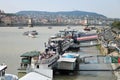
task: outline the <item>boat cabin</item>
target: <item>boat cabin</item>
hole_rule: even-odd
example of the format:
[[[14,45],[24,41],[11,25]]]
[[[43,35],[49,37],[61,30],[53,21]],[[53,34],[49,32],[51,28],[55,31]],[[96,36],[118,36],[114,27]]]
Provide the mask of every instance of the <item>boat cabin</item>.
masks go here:
[[[59,54],[61,54],[66,50],[72,45],[74,44],[74,43],[73,39],[67,39],[63,38],[59,37],[61,38],[54,38],[50,39],[48,44],[50,48],[55,49],[57,50]]]
[[[36,63],[38,61],[40,53],[40,51],[30,51],[32,52],[27,52],[21,55],[22,59],[21,60],[21,64],[20,69],[25,69],[29,67],[33,67],[32,64]]]
[[[79,54],[75,53],[64,53],[59,59],[57,62],[57,66],[56,66],[58,70],[71,70],[71,71],[75,69],[75,68],[79,66],[77,66],[79,58]]]

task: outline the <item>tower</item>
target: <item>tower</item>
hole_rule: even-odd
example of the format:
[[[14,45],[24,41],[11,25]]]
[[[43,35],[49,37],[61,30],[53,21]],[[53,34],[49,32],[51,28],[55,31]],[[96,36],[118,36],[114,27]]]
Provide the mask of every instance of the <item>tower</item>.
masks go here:
[[[30,18],[28,20],[28,27],[33,27],[33,20],[34,19]]]
[[[88,16],[84,18],[84,24],[87,28],[88,27]]]

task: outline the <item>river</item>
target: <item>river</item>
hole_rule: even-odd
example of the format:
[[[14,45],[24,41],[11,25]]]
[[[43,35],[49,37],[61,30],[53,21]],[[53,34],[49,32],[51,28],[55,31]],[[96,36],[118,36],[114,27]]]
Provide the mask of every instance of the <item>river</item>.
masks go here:
[[[44,51],[44,42],[47,42],[49,37],[53,35],[61,30],[67,29],[67,26],[61,27],[62,26],[52,27],[52,29],[48,29],[48,27],[41,26],[43,27],[32,27],[34,28],[24,27],[23,29],[19,29],[16,27],[0,27],[0,64],[5,63],[8,67],[6,72],[8,73],[17,75],[17,70],[20,65],[20,55],[28,51],[35,51],[33,50],[42,51],[40,52]],[[80,72],[79,76],[77,75],[71,76],[67,75],[69,76],[63,76],[59,75],[55,76],[55,80],[89,80],[87,79],[92,80],[113,80],[113,77],[112,72],[106,72],[108,73],[100,72],[101,73],[92,72],[92,75],[91,73],[90,75],[91,72],[85,73],[87,72]],[[38,32],[38,36],[37,34],[36,38],[32,38],[27,36],[25,36],[22,34],[26,31],[32,31],[30,30],[36,30]],[[82,31],[82,27],[78,26],[75,26],[71,27],[71,29],[75,29],[81,31]],[[109,67],[110,67],[110,65],[106,65]]]

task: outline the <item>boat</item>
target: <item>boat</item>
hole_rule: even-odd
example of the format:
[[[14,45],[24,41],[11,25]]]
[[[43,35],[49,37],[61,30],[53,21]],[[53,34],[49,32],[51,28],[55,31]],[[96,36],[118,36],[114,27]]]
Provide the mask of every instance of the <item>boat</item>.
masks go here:
[[[80,37],[76,38],[77,41],[84,41],[97,40],[98,39],[98,35],[96,34],[81,34]]]
[[[35,38],[36,35],[38,35],[38,32],[35,30],[31,31],[27,31],[22,34],[29,37]]]
[[[27,31],[22,34],[24,35],[28,35],[29,31]]]
[[[35,30],[31,31],[27,31],[22,34],[24,35],[28,35],[29,33],[33,35],[38,35],[38,32]]]
[[[25,29],[21,26],[19,26],[18,29]]]
[[[79,43],[77,40],[78,36],[79,38],[81,34],[79,31],[72,29],[74,30],[68,30],[64,29],[66,30],[60,30],[59,33],[58,32],[55,36],[69,39],[73,39],[74,43]]]
[[[85,27],[84,30],[86,31],[90,31],[92,30],[88,27]]]
[[[38,32],[35,30],[29,32],[33,35],[38,35]]]
[[[66,30],[61,30],[59,31],[61,36],[61,37],[66,38],[72,38],[79,33],[78,32],[77,30],[68,30],[64,29]]]
[[[11,74],[7,74],[5,73],[7,68],[7,65],[3,64],[1,64],[0,67],[0,80],[18,80],[18,77],[15,75]]]
[[[38,71],[31,72],[27,74],[18,80],[53,80],[52,71],[53,70],[42,70],[42,69]]]
[[[80,57],[79,59],[80,55],[77,53],[72,53],[74,52],[70,53],[72,52],[66,52],[62,55],[61,55],[57,62],[56,67],[55,65],[54,73],[74,73],[75,70],[79,69],[79,63]]]
[[[37,68],[39,67],[42,67],[43,66],[47,68],[50,67],[52,69],[55,64],[59,58],[59,54],[52,50],[51,51],[47,51],[47,53],[44,53],[39,56],[39,59],[37,63],[36,62]]]
[[[52,80],[53,75],[53,71],[52,69],[55,65],[57,61],[59,58],[59,54],[55,51],[52,49],[48,49],[50,50],[45,50],[44,52],[36,51],[32,51],[24,53],[21,55],[21,60],[20,67],[18,69],[18,76],[20,79],[21,80],[26,80],[34,78],[26,76],[30,74],[33,75],[35,74],[39,76],[39,78],[36,76],[33,76],[37,78],[35,80],[41,79],[43,80],[47,78],[50,78],[46,80]],[[48,72],[50,73],[46,73],[46,71]],[[44,79],[41,78],[44,77]]]
[[[36,38],[35,37],[35,35],[31,33],[28,33],[28,37]]]
[[[48,29],[52,29],[51,25],[50,27],[49,25]]]
[[[33,51],[27,52],[21,55],[22,59],[21,60],[20,67],[18,69],[18,76],[21,77],[23,76],[19,76],[30,72],[32,72],[36,69],[44,69],[42,70],[47,69],[52,69],[52,68],[56,63],[59,58],[59,54],[56,52],[52,50],[49,50],[49,51],[41,53],[40,51]]]
[[[70,46],[74,44],[73,39],[64,38],[60,37],[52,36],[51,38],[50,36],[48,43],[48,47],[52,48],[58,51],[59,54],[63,54],[63,52],[67,50]]]

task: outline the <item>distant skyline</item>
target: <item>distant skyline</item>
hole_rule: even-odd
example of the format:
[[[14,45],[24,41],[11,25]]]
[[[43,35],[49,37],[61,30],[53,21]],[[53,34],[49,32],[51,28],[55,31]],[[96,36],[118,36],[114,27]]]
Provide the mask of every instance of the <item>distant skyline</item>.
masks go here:
[[[17,13],[15,12],[26,10],[26,11],[30,10],[37,11],[48,11],[52,12],[65,11],[72,11],[76,10],[89,12],[93,12],[97,13],[102,14],[110,18],[120,18],[120,9],[119,11],[120,5],[120,0],[9,0],[11,1],[5,0],[0,0],[0,9],[5,11],[7,13]]]

